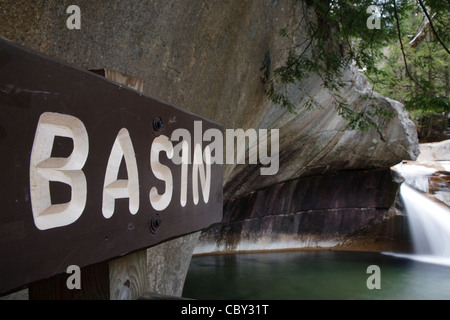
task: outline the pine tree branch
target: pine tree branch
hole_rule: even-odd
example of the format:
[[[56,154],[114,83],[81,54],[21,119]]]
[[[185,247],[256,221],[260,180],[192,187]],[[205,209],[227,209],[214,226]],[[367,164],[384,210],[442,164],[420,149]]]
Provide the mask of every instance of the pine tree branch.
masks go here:
[[[449,50],[444,43],[440,38],[433,25],[432,20],[429,15],[422,1],[423,0],[418,0],[419,4],[421,7],[429,22],[432,30],[437,39],[449,55],[450,53],[450,51]],[[394,2],[394,8],[395,6],[395,0]]]
[[[419,84],[415,78],[411,75],[407,62],[407,59],[404,48],[402,38],[400,27],[399,18],[397,10],[396,1],[394,0],[393,2],[395,21],[396,19],[396,25],[399,43],[402,54],[406,72],[409,78],[414,81],[417,85],[423,89],[423,86]]]

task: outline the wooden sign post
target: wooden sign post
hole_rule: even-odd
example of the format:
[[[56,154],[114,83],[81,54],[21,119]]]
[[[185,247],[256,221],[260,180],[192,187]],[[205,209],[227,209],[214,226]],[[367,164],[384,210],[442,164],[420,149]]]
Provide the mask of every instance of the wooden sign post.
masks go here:
[[[0,295],[27,285],[35,281],[63,273],[72,265],[86,267],[187,234],[200,230],[222,220],[222,165],[214,161],[213,137],[223,133],[223,128],[215,123],[108,80],[100,76],[41,55],[0,38]]]

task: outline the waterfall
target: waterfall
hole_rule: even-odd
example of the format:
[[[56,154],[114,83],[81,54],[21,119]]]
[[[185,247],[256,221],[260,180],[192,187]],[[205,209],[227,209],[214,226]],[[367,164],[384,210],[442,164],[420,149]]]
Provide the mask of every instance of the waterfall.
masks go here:
[[[395,167],[405,177],[405,181],[400,188],[400,197],[407,215],[415,252],[411,255],[405,254],[393,254],[396,256],[401,256],[425,262],[441,264],[450,266],[450,208],[431,199],[424,193],[428,193],[428,177],[438,170],[431,168],[418,165],[404,165],[400,164]]]
[[[436,169],[419,165],[411,164],[405,165],[401,163],[395,166],[395,167],[401,174],[405,179],[404,183],[414,188],[423,192],[428,193],[429,189],[428,179],[433,173],[437,171]]]
[[[415,251],[418,259],[423,260],[429,260],[429,262],[441,262],[445,264],[450,264],[450,210],[430,199],[423,194],[415,190],[403,182],[400,192],[401,198],[407,214]]]

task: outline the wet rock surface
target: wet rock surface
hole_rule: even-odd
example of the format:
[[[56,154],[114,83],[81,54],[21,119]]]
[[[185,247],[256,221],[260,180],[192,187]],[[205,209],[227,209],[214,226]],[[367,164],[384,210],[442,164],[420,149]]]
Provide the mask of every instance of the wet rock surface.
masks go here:
[[[244,196],[235,198],[227,202],[224,208],[224,218],[222,223],[215,226],[202,234],[195,253],[203,253],[221,251],[234,251],[311,248],[329,248],[371,250],[409,250],[409,240],[407,228],[403,217],[392,211],[394,207],[399,184],[390,169],[379,169],[377,170],[362,170],[342,171],[334,174],[304,177],[259,190]]]

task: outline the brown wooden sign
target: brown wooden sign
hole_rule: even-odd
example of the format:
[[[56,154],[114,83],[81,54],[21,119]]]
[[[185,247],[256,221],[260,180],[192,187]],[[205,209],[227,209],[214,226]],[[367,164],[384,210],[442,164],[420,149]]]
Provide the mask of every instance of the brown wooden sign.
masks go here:
[[[69,265],[86,266],[154,245],[165,240],[200,230],[222,220],[222,164],[214,160],[214,146],[221,142],[222,126],[162,102],[91,73],[41,55],[0,38],[0,293],[4,293],[43,278],[65,272]]]

